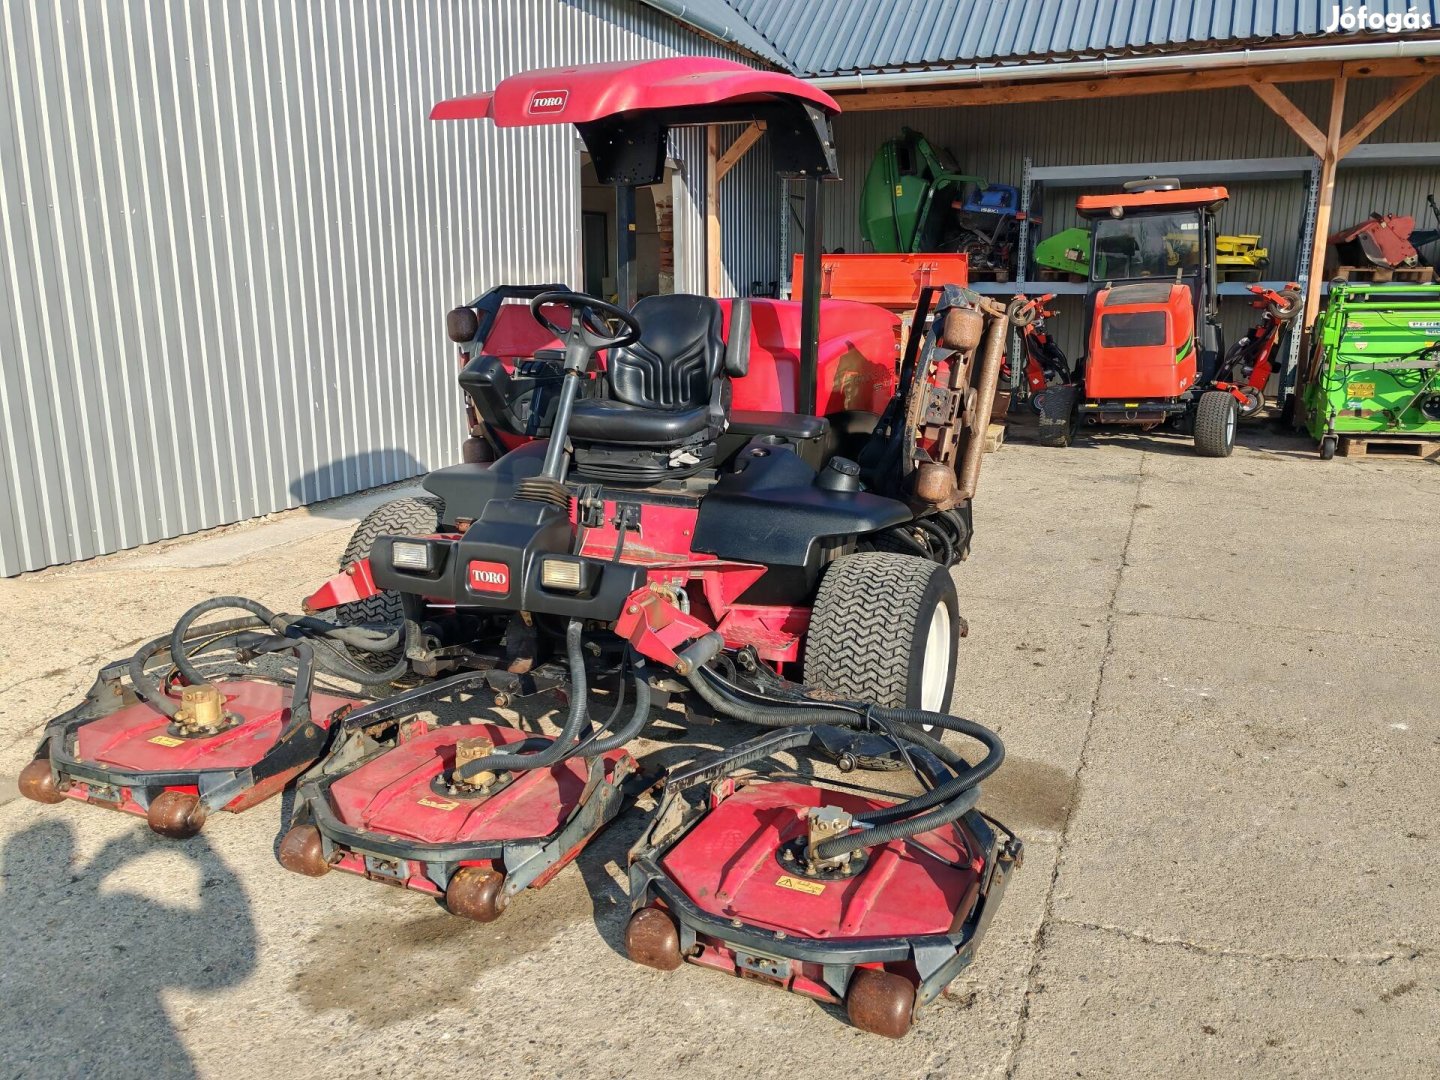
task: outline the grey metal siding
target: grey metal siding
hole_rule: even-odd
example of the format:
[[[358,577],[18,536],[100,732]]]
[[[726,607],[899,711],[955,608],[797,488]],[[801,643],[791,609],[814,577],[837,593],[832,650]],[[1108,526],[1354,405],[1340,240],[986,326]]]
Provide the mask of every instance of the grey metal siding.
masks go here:
[[[486,123],[433,124],[424,119],[434,100],[480,89],[517,70],[555,64],[727,52],[632,0],[428,0],[412,3],[203,4],[189,0],[68,0],[0,7],[0,434],[0,572],[6,575],[142,544],[402,479],[453,460],[464,433],[442,313],[499,281],[578,280],[579,251],[577,143],[570,127],[496,130]],[[757,152],[725,182],[728,264],[741,287],[777,261],[776,238],[743,225],[750,210],[777,219],[774,183],[745,192],[764,158]],[[676,204],[676,228],[688,258],[676,266],[677,288],[704,290],[703,141],[681,132],[671,150],[682,162],[686,197]]]

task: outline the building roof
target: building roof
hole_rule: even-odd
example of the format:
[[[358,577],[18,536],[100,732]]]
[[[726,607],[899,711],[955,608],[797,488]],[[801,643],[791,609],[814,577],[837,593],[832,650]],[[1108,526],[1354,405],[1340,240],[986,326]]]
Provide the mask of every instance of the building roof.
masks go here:
[[[1336,7],[1325,0],[891,0],[644,0],[655,7],[716,37],[703,21],[737,31],[731,40],[746,50],[805,76],[1022,63],[1253,48],[1317,40],[1403,38],[1416,34],[1413,27],[1374,33],[1343,28],[1328,34]],[[1368,0],[1366,11],[1421,18],[1427,31],[1440,25],[1440,0]],[[1341,0],[1339,10],[1358,11],[1360,4]]]

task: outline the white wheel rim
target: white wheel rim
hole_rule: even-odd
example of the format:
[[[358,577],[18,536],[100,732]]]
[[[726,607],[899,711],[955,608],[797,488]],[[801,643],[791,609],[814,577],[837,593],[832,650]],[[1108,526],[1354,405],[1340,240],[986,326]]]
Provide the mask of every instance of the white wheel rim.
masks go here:
[[[1227,412],[1225,431],[1225,445],[1229,445],[1233,443],[1235,432],[1237,410],[1233,405]]]
[[[949,674],[953,650],[952,625],[948,607],[943,603],[936,605],[927,631],[922,662],[921,679],[920,708],[927,711],[944,712],[948,709]],[[925,725],[925,730],[930,730],[932,725]]]

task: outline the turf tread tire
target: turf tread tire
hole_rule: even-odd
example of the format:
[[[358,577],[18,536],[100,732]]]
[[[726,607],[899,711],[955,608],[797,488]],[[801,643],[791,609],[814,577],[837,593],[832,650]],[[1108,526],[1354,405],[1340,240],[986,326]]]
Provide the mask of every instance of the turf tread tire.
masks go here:
[[[436,532],[444,514],[444,500],[434,496],[415,496],[393,500],[374,509],[357,525],[339,561],[341,569],[353,562],[369,557],[376,539],[383,535],[426,535]],[[395,622],[403,618],[405,613],[402,595],[386,589],[374,596],[352,603],[339,605],[334,612],[336,620],[344,626]],[[398,656],[398,652],[376,654],[348,648],[347,653],[357,663],[370,670],[382,670],[392,665]]]
[[[1077,387],[1060,385],[1048,388],[1043,393],[1042,406],[1039,412],[1037,440],[1040,444],[1048,447],[1063,448],[1069,446],[1075,431],[1075,410],[1078,398]]]
[[[1195,411],[1194,428],[1194,446],[1200,456],[1221,458],[1230,456],[1233,450],[1235,429],[1231,422],[1238,426],[1238,403],[1228,391],[1211,390],[1201,395]]]
[[[936,603],[948,603],[951,611],[952,649],[960,630],[954,582],[946,568],[917,556],[877,551],[856,553],[837,559],[826,571],[817,594],[805,646],[804,679],[808,685],[818,686],[849,699],[871,702],[886,707],[918,707],[919,678],[911,655],[923,640]],[[949,688],[941,710],[948,709],[953,686],[955,657],[951,655]]]

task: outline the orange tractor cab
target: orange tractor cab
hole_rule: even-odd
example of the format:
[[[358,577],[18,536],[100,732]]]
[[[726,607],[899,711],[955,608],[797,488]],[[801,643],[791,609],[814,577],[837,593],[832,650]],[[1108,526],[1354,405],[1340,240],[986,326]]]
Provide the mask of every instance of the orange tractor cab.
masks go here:
[[[1147,430],[1161,427],[1193,436],[1197,451],[1204,456],[1228,456],[1233,448],[1236,425],[1246,398],[1241,389],[1221,379],[1223,354],[1217,304],[1215,211],[1229,199],[1224,187],[1181,188],[1176,180],[1151,178],[1126,184],[1122,193],[1079,197],[1076,210],[1093,222],[1085,355],[1066,370],[1055,372],[1033,400],[1040,415],[1040,440],[1048,445],[1067,445],[1077,423],[1132,426]],[[1033,301],[1020,296],[1011,307],[1012,320],[1023,327]]]

